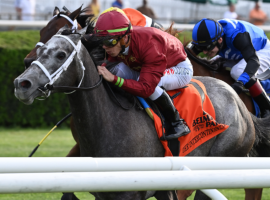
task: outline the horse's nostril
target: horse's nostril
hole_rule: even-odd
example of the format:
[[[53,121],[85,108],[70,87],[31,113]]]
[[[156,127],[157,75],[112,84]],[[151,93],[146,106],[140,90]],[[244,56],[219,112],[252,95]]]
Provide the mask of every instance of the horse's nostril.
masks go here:
[[[19,84],[22,88],[26,88],[27,89],[31,87],[31,82],[29,81],[25,80],[19,83]]]

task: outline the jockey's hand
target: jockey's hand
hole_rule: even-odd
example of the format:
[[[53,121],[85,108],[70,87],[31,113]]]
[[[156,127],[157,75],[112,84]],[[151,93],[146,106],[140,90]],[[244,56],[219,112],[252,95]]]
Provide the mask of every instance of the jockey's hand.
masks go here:
[[[109,82],[113,82],[114,78],[114,75],[108,70],[107,69],[105,66],[98,66],[97,68],[100,76],[101,74],[105,80]]]
[[[244,85],[243,82],[239,81],[234,82],[231,86],[236,92],[238,94],[240,94],[243,90]]]

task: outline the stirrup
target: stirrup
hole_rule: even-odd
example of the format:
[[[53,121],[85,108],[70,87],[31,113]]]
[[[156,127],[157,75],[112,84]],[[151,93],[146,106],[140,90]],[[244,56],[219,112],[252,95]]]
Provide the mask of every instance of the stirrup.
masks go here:
[[[178,138],[186,135],[190,133],[191,132],[187,125],[185,123],[181,124],[185,126],[185,128],[184,126],[185,132],[180,133],[172,134],[165,136],[160,137],[161,140],[169,140],[178,139]]]

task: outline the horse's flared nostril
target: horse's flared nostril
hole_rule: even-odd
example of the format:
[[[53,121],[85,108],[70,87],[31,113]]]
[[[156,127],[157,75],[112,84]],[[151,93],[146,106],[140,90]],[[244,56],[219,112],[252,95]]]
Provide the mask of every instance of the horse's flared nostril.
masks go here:
[[[30,81],[26,80],[21,80],[23,81],[20,81],[18,86],[25,89],[29,89],[32,85]]]

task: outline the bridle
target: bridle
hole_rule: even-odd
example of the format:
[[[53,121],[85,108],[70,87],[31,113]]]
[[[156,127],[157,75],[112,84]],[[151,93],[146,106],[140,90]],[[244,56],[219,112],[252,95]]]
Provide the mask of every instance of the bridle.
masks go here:
[[[63,90],[75,90],[70,93],[66,94],[70,94],[77,90],[89,90],[93,89],[97,87],[101,84],[102,80],[102,76],[100,74],[100,80],[93,86],[85,88],[86,87],[80,87],[81,84],[84,78],[84,74],[85,68],[81,59],[79,56],[79,54],[81,47],[81,41],[80,39],[77,45],[74,44],[74,42],[64,35],[55,35],[52,37],[60,37],[66,39],[74,48],[73,52],[70,55],[66,60],[63,65],[62,65],[52,74],[50,74],[48,70],[45,68],[43,64],[38,61],[35,61],[30,65],[35,64],[42,70],[49,80],[50,81],[43,86],[44,87],[39,87],[38,90],[42,92],[45,98],[48,98],[50,95],[52,90],[58,90],[56,89]],[[67,70],[71,63],[74,59],[76,54],[82,70],[83,74],[81,79],[77,87],[63,86],[53,86],[53,84],[60,76],[63,72]]]
[[[69,21],[72,25],[72,28],[70,28],[74,31],[73,32],[78,29],[78,24],[76,18],[73,22],[67,15],[61,14],[57,14],[59,15],[54,15],[53,18],[48,22],[52,21],[55,17],[63,17]],[[43,42],[38,42],[35,47],[41,47],[45,44]]]

